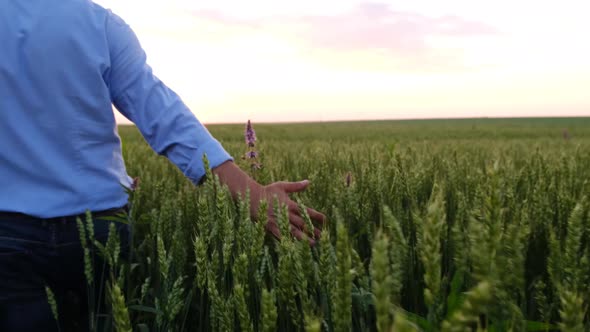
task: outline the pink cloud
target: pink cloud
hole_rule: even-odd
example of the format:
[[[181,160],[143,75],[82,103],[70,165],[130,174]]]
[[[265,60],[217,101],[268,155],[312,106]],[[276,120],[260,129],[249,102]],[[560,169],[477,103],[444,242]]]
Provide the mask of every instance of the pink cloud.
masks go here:
[[[328,16],[270,17],[260,19],[244,19],[232,17],[217,11],[204,10],[193,12],[196,17],[218,23],[228,27],[257,29],[271,31],[276,28],[287,27],[290,35],[313,49],[339,52],[370,51],[378,51],[390,57],[407,69],[424,68],[447,68],[461,66],[459,53],[456,58],[447,54],[439,54],[429,43],[429,39],[436,37],[446,37],[457,38],[492,35],[498,33],[495,28],[480,22],[468,20],[454,15],[431,17],[417,13],[396,11],[389,5],[381,3],[364,3],[343,14]]]
[[[466,20],[456,16],[447,16],[434,18],[415,13],[393,11],[389,5],[377,3],[365,3],[346,14],[338,16],[311,16],[298,19],[308,26],[309,38],[314,45],[340,50],[378,49],[391,51],[396,54],[414,54],[428,50],[427,39],[434,36],[451,36],[455,37],[494,34],[496,29],[482,23]]]

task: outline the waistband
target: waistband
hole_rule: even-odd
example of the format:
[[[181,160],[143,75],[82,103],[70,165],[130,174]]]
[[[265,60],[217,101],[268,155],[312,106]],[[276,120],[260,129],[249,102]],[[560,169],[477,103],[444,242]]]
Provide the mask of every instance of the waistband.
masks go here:
[[[50,218],[41,218],[21,213],[15,212],[4,212],[0,211],[0,219],[21,220],[39,220],[49,222],[76,222],[76,219],[79,218],[83,221],[87,220],[86,219],[86,213],[82,214]],[[122,207],[99,211],[91,211],[92,219],[97,219],[107,217],[111,217],[121,215],[125,215],[129,213],[129,209],[128,204]]]

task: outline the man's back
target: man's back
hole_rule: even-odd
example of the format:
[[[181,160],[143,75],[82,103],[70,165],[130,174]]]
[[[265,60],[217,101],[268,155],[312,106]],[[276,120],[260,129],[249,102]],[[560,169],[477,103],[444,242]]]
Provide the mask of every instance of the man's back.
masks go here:
[[[120,184],[129,185],[122,159],[107,85],[104,78],[110,66],[109,51],[106,36],[108,12],[86,0],[45,1],[41,0],[8,0],[0,3],[0,44],[2,48],[0,59],[0,174],[2,184],[0,188],[0,211],[21,212],[42,217],[48,217],[81,213],[87,208],[102,210],[125,204],[126,197]]]
[[[99,211],[124,205],[128,198],[123,187],[129,187],[132,181],[126,173],[112,108],[112,103],[128,118],[136,124],[152,148],[175,163],[188,178],[197,183],[204,173],[201,157],[206,153],[214,167],[231,158],[188,109],[178,96],[153,75],[137,37],[126,23],[111,12],[87,0],[46,1],[42,0],[5,0],[0,3],[0,162],[0,211],[21,213],[44,218],[78,214],[88,210]]]

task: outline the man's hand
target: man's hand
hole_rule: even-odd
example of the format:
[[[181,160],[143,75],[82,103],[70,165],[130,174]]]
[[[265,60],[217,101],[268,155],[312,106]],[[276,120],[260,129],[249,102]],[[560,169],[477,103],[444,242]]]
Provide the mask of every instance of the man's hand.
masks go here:
[[[313,209],[307,208],[307,213],[311,220],[315,222],[314,229],[310,229],[303,218],[300,208],[297,203],[290,199],[289,194],[301,192],[305,190],[309,184],[308,180],[298,182],[277,182],[263,187],[262,198],[269,202],[269,222],[266,229],[271,232],[275,237],[280,238],[280,232],[276,221],[278,216],[274,214],[275,209],[272,205],[277,199],[281,206],[287,206],[292,234],[299,240],[305,238],[305,235],[315,238],[319,238],[321,231],[316,225],[322,226],[325,222],[325,216]],[[253,203],[257,210],[260,199]],[[313,245],[313,239],[310,239]]]
[[[234,198],[240,195],[245,196],[245,191],[250,190],[250,215],[256,219],[261,199],[269,202],[269,207],[268,211],[269,221],[265,228],[279,239],[281,235],[277,223],[277,217],[274,212],[273,204],[277,201],[282,206],[286,206],[288,210],[292,234],[299,239],[304,239],[305,235],[312,237],[318,238],[320,234],[320,227],[325,223],[326,217],[322,214],[310,208],[306,211],[312,221],[315,221],[314,229],[308,229],[297,203],[290,198],[289,194],[300,192],[306,189],[309,184],[307,180],[299,182],[278,182],[263,186],[259,184],[232,162],[228,161],[213,169],[213,173],[217,175],[222,183],[227,185]],[[310,238],[310,243],[315,243],[314,239]]]

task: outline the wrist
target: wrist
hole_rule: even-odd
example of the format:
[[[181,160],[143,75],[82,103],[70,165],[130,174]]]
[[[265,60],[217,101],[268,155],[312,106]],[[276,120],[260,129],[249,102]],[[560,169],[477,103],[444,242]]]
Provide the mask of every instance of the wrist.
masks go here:
[[[237,197],[239,195],[245,196],[246,192],[250,191],[251,198],[252,197],[262,198],[264,191],[264,187],[253,179],[236,165],[233,161],[228,161],[211,170],[212,172],[219,177],[221,184],[227,185],[233,197]]]

